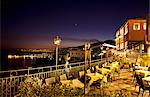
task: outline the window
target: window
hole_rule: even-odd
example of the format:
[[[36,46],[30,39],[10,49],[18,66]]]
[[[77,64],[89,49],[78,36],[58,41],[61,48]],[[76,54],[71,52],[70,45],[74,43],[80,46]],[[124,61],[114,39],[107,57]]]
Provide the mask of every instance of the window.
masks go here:
[[[146,23],[143,24],[143,29],[146,30]]]
[[[128,47],[128,42],[126,40],[125,45],[125,49],[129,48]]]
[[[140,30],[140,23],[134,23],[133,26],[133,30]]]
[[[124,35],[126,35],[128,32],[128,25],[126,23],[125,27],[125,31]]]
[[[120,36],[123,36],[124,34],[124,28],[121,28],[120,31]]]
[[[123,49],[124,48],[124,44],[122,42],[120,45],[120,49]]]

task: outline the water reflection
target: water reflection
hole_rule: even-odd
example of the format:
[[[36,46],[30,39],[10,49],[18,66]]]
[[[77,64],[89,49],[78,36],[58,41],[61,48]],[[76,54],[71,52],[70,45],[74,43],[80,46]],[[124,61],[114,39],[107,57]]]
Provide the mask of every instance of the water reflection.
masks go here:
[[[20,69],[24,69],[30,67],[39,67],[54,65],[55,63],[54,58],[52,58],[48,55],[50,54],[32,54],[30,55],[7,55],[7,60],[6,58],[7,62],[6,61],[2,68],[2,69],[5,68],[5,70]]]

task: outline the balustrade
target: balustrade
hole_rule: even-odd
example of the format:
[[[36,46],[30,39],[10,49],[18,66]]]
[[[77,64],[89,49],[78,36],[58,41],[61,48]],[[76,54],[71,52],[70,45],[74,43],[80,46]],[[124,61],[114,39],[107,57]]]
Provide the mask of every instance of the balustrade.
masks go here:
[[[51,76],[51,72],[52,73],[56,74],[56,71],[61,73],[61,74],[63,73],[65,64],[61,64],[63,65],[58,65],[58,67],[57,71],[55,66],[48,66],[44,67],[32,68],[31,67],[27,69],[12,70],[8,71],[0,71],[0,75],[2,75],[2,77],[0,79],[0,89],[1,89],[0,93],[0,97],[11,97],[19,93],[19,87],[20,83],[24,81],[27,76],[36,77],[40,77],[38,78],[44,79],[49,78]],[[76,63],[70,63],[70,66],[73,68],[82,67],[84,66],[84,62],[78,62]],[[104,62],[107,60],[105,59],[102,60],[100,59],[96,60],[92,60],[91,63],[92,64],[98,64],[102,62]]]

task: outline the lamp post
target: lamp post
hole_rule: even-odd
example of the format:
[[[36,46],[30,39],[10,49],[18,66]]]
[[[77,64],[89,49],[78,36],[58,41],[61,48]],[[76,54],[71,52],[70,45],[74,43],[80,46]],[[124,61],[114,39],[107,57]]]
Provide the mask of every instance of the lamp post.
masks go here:
[[[91,68],[91,54],[90,43],[86,43],[85,46],[84,51],[85,49],[85,59],[84,72],[85,73],[84,78],[85,76],[84,83],[84,94],[86,94],[87,93],[86,88],[85,84],[86,86],[86,64],[90,62],[90,70]]]
[[[102,56],[103,54],[102,49],[103,51],[103,46],[100,47],[101,51],[101,62],[102,60]]]
[[[91,62],[91,53],[90,43],[86,43],[85,46],[85,64],[88,64],[90,62]],[[90,66],[91,68],[91,64],[92,63],[90,63]]]
[[[56,69],[57,71],[58,59],[58,48],[61,42],[61,38],[58,36],[57,35],[54,39],[54,43],[56,46]]]
[[[108,64],[108,52],[109,48],[107,46],[106,51],[106,56],[107,66]]]

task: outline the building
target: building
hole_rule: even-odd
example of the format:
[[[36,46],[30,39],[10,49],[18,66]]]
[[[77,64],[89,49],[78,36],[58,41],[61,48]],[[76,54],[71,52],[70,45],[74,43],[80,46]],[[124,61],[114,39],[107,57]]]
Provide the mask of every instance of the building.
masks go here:
[[[146,31],[146,19],[130,19],[126,21],[116,32],[116,40],[115,38],[116,44],[116,49],[119,50],[129,49],[144,50],[144,46]]]
[[[78,60],[79,61],[84,59],[85,55],[85,51],[81,49],[77,48],[70,48],[69,51],[70,56],[71,60]]]

